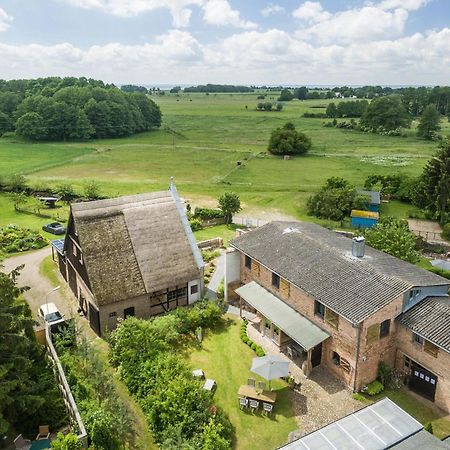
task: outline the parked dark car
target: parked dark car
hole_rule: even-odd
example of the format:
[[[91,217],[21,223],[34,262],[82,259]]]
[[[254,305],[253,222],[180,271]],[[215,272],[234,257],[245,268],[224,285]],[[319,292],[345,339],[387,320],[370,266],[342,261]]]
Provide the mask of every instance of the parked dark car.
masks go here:
[[[66,228],[61,224],[57,222],[47,224],[42,227],[43,230],[47,232],[52,234],[59,235],[65,234],[66,230]]]

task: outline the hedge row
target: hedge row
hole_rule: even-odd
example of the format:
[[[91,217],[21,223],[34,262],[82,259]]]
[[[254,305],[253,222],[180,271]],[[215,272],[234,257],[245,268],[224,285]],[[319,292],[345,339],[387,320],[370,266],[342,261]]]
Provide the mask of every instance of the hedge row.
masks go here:
[[[258,357],[266,356],[265,355],[265,353],[261,346],[258,345],[249,338],[247,332],[247,325],[248,323],[246,319],[244,319],[241,325],[240,335],[241,339],[241,341],[248,345],[251,349],[255,351]]]
[[[215,219],[224,218],[225,216],[221,209],[212,209],[208,208],[196,207],[194,211],[194,218],[196,218],[204,220]]]

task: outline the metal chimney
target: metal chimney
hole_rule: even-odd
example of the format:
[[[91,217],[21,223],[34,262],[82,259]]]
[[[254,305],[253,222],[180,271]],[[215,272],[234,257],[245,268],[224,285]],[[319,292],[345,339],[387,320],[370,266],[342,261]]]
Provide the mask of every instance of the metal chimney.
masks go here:
[[[364,257],[365,253],[365,238],[362,236],[358,236],[353,238],[352,239],[352,256],[360,258]]]

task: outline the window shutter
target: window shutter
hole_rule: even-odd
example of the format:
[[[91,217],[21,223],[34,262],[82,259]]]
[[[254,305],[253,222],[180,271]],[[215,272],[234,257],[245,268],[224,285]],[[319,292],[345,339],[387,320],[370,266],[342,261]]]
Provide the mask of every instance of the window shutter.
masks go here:
[[[325,310],[325,322],[337,329],[338,329],[339,321],[339,315],[327,308]]]
[[[424,342],[424,351],[436,358],[437,358],[439,352],[439,348],[437,346],[430,342],[426,340]]]
[[[341,357],[340,360],[340,364],[339,364],[341,368],[347,372],[349,372],[351,371],[351,367],[349,362],[345,359]]]
[[[280,291],[282,295],[283,296],[288,297],[290,294],[290,283],[286,280],[282,278],[280,280]]]
[[[367,330],[366,340],[366,344],[369,345],[379,340],[379,324],[374,324],[370,326],[369,326]]]
[[[252,266],[251,271],[253,275],[259,276],[260,274],[260,264],[257,262],[253,260],[252,261]]]

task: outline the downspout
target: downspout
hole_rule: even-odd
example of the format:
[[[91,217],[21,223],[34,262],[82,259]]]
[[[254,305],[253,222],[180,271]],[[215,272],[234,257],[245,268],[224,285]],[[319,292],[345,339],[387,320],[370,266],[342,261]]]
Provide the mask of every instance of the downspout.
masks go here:
[[[360,347],[361,331],[362,324],[360,323],[358,326],[357,340],[356,353],[354,379],[353,388],[353,392],[356,392],[356,385],[358,369],[358,364],[360,351]]]

